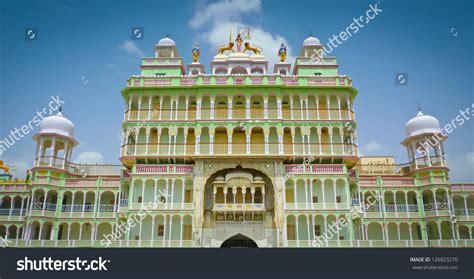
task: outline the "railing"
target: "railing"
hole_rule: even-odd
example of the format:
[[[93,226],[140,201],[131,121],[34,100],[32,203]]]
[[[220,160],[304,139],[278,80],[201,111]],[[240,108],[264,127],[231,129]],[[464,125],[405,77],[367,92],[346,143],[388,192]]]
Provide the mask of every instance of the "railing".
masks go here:
[[[263,203],[256,203],[236,204],[218,204],[216,203],[213,208],[213,211],[222,211],[226,212],[233,211],[265,211],[265,207]]]
[[[128,199],[121,199],[120,202],[120,206],[128,206]]]
[[[279,143],[270,143],[266,144],[262,143],[240,144],[216,143],[200,142],[199,147],[199,153],[196,153],[196,145],[180,143],[175,144],[169,143],[158,143],[150,144],[144,143],[126,144],[122,145],[122,155],[165,155],[163,156],[175,155],[264,155],[303,156],[320,155],[321,156],[354,156],[357,149],[356,144],[338,143],[312,143],[308,144],[298,143],[287,143],[283,144]]]
[[[451,190],[454,191],[474,191],[474,184],[471,184],[468,183],[464,184],[452,184],[451,186]]]
[[[0,183],[0,191],[28,191],[29,189],[29,184],[24,184],[20,183],[18,184],[14,182],[8,182],[4,183]]]
[[[435,240],[420,240],[416,239],[392,240],[338,240],[318,241],[303,239],[298,240],[287,240],[288,247],[330,247],[334,248],[338,247],[342,248],[349,247],[369,248],[374,247],[397,247],[401,248],[408,247],[474,247],[474,240],[467,239]]]
[[[102,203],[99,207],[99,211],[102,212],[112,212],[116,211],[116,206],[114,205],[102,205]]]
[[[260,80],[252,79],[256,76],[248,75],[227,75],[223,76],[217,75],[200,75],[198,76],[172,76],[158,77],[136,76],[130,77],[127,82],[127,87],[157,87],[161,86],[206,85],[253,85],[256,83],[264,85],[291,86],[319,86],[323,87],[328,86],[352,86],[352,82],[350,78],[341,76],[303,77],[305,76],[291,77],[276,75],[259,75]]]
[[[313,174],[324,174],[329,173],[342,174],[346,173],[344,165],[328,164],[302,164],[298,165],[285,165],[285,172],[288,173],[298,173],[302,174],[306,173]]]
[[[266,109],[259,107],[253,107],[248,110],[249,116],[246,108],[224,108],[220,107],[212,109],[210,108],[194,108],[158,109],[153,110],[149,109],[133,109],[125,111],[125,121],[161,121],[178,120],[182,121],[189,120],[193,121],[198,120],[196,111],[200,110],[200,116],[199,120],[236,120],[248,119],[259,120],[267,119],[286,120],[306,120],[310,121],[321,120],[327,121],[334,120],[343,121],[354,120],[354,111],[348,109],[328,108],[330,109],[300,108],[294,108],[292,109],[283,107],[279,118],[278,109],[270,107]]]
[[[62,158],[50,156],[43,156],[35,160],[35,167],[50,167],[62,169],[67,170],[69,173],[79,175],[85,176],[90,175],[94,176],[103,175],[113,175],[119,176],[121,170],[125,168],[120,165],[96,165],[78,164],[72,163]]]
[[[448,203],[426,203],[428,204],[424,204],[424,210],[426,211],[443,210],[449,210],[449,206]]]
[[[455,208],[454,211],[455,215],[460,216],[465,216],[470,215],[468,216],[474,215],[474,209],[467,209],[467,212],[466,209],[462,208]]]
[[[189,174],[193,173],[193,165],[135,165],[134,172],[134,174],[157,174],[161,173],[166,174],[170,173],[171,174]]]

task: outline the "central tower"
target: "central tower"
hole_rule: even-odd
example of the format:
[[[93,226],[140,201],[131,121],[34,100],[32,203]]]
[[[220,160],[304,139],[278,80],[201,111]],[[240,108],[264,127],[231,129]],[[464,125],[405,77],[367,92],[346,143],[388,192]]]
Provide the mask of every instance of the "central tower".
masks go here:
[[[121,152],[121,162],[132,171],[130,183],[123,186],[129,191],[131,203],[142,204],[148,200],[159,200],[165,204],[156,211],[163,215],[163,238],[192,240],[194,245],[219,247],[228,239],[238,235],[253,241],[260,247],[286,246],[288,240],[299,229],[288,216],[292,208],[297,209],[303,197],[309,205],[309,176],[305,179],[305,197],[300,196],[298,180],[292,177],[318,172],[322,174],[335,172],[347,173],[347,167],[355,164],[358,160],[355,139],[355,121],[352,105],[356,92],[347,76],[338,75],[336,58],[319,56],[322,46],[317,38],[311,37],[305,40],[291,73],[291,64],[286,62],[286,47],[283,43],[270,52],[278,53],[281,61],[274,65],[273,74],[268,69],[269,65],[263,54],[263,49],[252,43],[248,37],[239,34],[236,39],[216,48],[217,53],[210,64],[211,73],[207,75],[199,59],[200,52],[198,44],[192,48],[193,63],[189,64],[187,73],[174,41],[168,37],[161,39],[155,47],[155,57],[142,58],[141,75],[130,77],[122,94],[127,105],[123,125],[124,140]],[[349,200],[349,187],[346,183],[334,192],[334,199],[343,195],[344,202]],[[156,198],[157,189],[162,189],[160,196]],[[135,211],[132,204],[130,212]]]

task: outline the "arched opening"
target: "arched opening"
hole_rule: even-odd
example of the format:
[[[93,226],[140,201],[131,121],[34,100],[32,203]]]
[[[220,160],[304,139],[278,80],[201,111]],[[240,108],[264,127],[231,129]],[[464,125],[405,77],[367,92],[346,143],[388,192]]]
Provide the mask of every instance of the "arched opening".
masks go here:
[[[249,238],[241,234],[238,234],[234,236],[229,238],[222,243],[221,248],[258,248],[258,246],[256,242]]]

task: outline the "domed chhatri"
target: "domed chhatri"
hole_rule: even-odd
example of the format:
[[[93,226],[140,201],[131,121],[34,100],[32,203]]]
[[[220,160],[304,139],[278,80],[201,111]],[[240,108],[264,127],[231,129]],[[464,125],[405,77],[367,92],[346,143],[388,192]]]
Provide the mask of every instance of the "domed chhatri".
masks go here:
[[[423,114],[420,110],[416,116],[408,121],[405,126],[405,130],[408,137],[419,135],[425,133],[439,133],[440,129],[439,121],[435,117],[428,115]]]
[[[176,44],[174,40],[172,40],[169,36],[165,36],[167,37],[160,39],[160,40],[157,45],[160,46],[176,46]]]
[[[321,45],[320,40],[318,38],[314,37],[311,34],[309,38],[308,36],[308,38],[304,40],[303,45],[306,46],[312,46]]]
[[[57,134],[73,138],[74,134],[74,125],[68,118],[64,117],[60,110],[56,115],[54,115],[44,118],[40,126],[40,134],[45,134],[50,133]]]

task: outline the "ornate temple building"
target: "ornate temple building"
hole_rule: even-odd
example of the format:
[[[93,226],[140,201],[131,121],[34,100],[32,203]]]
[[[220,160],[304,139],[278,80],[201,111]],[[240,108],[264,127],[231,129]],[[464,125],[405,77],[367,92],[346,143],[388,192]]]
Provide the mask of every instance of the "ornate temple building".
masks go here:
[[[474,246],[474,184],[454,184],[450,183],[443,142],[438,119],[420,112],[406,123],[406,137],[401,139],[410,159],[407,164],[397,164],[393,157],[359,157],[357,142],[357,124],[353,107],[358,92],[349,77],[339,74],[336,57],[321,56],[323,46],[317,38],[311,36],[304,41],[293,65],[286,61],[286,48],[283,43],[278,51],[279,61],[270,69],[261,49],[239,34],[235,39],[219,47],[207,73],[199,60],[199,46],[192,48],[193,62],[186,67],[173,40],[166,36],[155,45],[155,56],[142,58],[139,74],[130,77],[121,93],[126,107],[122,124],[123,136],[119,166],[76,164],[71,162],[73,150],[79,143],[75,138],[73,123],[61,113],[44,119],[34,139],[37,147],[30,179],[13,181],[6,167],[0,181],[0,236],[9,246],[24,247],[459,247]],[[433,138],[437,142],[430,147],[424,148]]]

